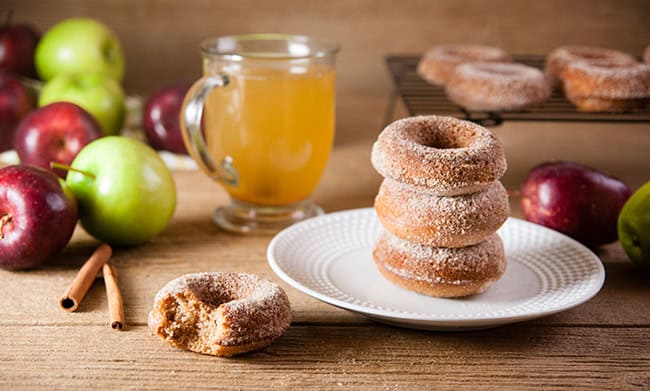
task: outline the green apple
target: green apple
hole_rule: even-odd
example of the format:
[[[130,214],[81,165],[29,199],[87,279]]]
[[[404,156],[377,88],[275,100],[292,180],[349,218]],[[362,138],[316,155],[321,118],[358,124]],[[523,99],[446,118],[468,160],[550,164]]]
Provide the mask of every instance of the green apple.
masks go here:
[[[75,103],[90,113],[100,123],[104,135],[113,135],[118,134],[122,127],[125,115],[125,95],[119,83],[113,79],[97,73],[89,73],[87,74],[63,75],[57,76],[45,84],[41,91],[38,102],[40,107],[59,101],[65,101]]]
[[[618,233],[621,244],[632,261],[643,268],[650,270],[650,180],[637,190],[627,201],[622,209],[618,219]]]
[[[110,136],[95,140],[82,149],[73,161],[66,179],[67,184],[77,199],[81,224],[88,233],[100,240],[113,245],[133,245],[145,242],[158,234],[167,226],[173,215],[176,204],[176,193],[174,180],[167,166],[152,148],[138,141],[120,136]]]
[[[118,39],[110,29],[100,22],[92,19],[84,18],[71,18],[63,21],[52,27],[41,39],[35,51],[35,65],[40,78],[46,81],[60,74],[95,72],[104,74],[119,81],[123,78],[125,65],[123,52]]]

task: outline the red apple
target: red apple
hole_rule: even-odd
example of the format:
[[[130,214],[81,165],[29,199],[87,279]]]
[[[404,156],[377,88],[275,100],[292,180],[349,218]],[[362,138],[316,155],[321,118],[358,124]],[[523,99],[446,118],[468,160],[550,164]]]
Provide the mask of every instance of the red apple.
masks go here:
[[[12,148],[13,144],[16,127],[23,117],[35,107],[36,103],[34,98],[28,89],[19,80],[9,73],[0,70],[0,152],[7,150]]]
[[[74,197],[63,181],[51,172],[32,166],[19,165],[0,168],[0,268],[13,270],[33,268],[44,264],[54,255],[61,251],[69,241],[77,221],[77,205]]]
[[[12,25],[8,24],[0,27],[0,68],[25,77],[36,78],[36,73],[34,63],[34,55],[36,47],[40,37],[37,31],[29,25],[21,24]]]
[[[14,146],[22,163],[35,165],[50,170],[50,163],[55,162],[69,165],[84,146],[102,135],[101,128],[96,120],[87,112],[75,104],[67,102],[56,102],[38,109],[29,114],[18,126],[15,137]],[[64,179],[67,172],[60,170],[53,170]]]
[[[596,246],[615,241],[617,237],[617,220],[619,212],[631,194],[630,188],[620,180],[590,167],[573,162],[547,162],[534,167],[529,173],[521,187],[521,204],[524,217],[529,221],[540,224],[564,233],[589,246]]]
[[[187,154],[180,130],[180,112],[183,100],[191,84],[183,83],[170,86],[153,93],[146,102],[143,115],[143,123],[147,140],[155,149],[166,150],[176,153],[183,154]]]

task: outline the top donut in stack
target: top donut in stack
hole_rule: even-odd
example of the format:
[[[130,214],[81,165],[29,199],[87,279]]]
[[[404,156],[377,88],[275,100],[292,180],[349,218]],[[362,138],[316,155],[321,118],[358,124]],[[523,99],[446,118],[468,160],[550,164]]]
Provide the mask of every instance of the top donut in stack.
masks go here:
[[[443,297],[463,296],[484,291],[504,273],[505,259],[501,240],[495,233],[510,215],[506,190],[499,181],[507,167],[502,146],[490,131],[478,125],[450,117],[420,116],[398,120],[384,129],[373,146],[372,157],[373,166],[384,178],[375,201],[377,214],[386,231],[379,240],[374,252],[375,263],[384,276],[401,286],[421,293]]]

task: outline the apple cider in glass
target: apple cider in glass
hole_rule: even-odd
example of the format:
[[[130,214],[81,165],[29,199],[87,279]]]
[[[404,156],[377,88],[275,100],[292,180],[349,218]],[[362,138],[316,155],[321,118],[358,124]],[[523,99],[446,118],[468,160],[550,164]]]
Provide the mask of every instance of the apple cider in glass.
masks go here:
[[[338,44],[303,36],[279,34],[249,34],[208,39],[202,43],[203,65],[203,77],[192,86],[186,96],[181,115],[181,126],[184,140],[189,153],[208,176],[224,186],[231,199],[230,204],[216,209],[214,221],[226,230],[247,233],[268,233],[275,232],[293,223],[322,213],[321,209],[309,200],[323,173],[333,144],[335,120],[335,60]]]
[[[333,70],[315,65],[296,70],[255,69],[229,75],[229,86],[213,90],[207,98],[204,113],[204,126],[221,130],[206,132],[206,142],[211,155],[220,160],[230,155],[240,178],[238,185],[224,184],[232,198],[252,204],[275,206],[293,204],[307,199],[315,189],[327,162],[333,142],[334,132],[335,76]]]

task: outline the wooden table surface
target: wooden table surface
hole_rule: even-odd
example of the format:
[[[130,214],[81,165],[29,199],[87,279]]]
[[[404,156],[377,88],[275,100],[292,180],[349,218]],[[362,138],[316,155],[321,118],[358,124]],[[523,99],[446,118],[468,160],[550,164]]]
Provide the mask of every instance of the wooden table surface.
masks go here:
[[[0,318],[0,389],[247,389],[381,389],[498,388],[650,389],[650,340],[649,279],[632,266],[617,243],[598,250],[607,274],[605,286],[595,298],[576,308],[546,318],[483,331],[449,333],[417,331],[383,325],[320,302],[293,289],[276,277],[266,262],[265,251],[270,237],[243,237],[219,231],[210,220],[214,207],[227,201],[226,193],[201,174],[191,172],[175,172],[178,189],[178,208],[169,229],[149,243],[136,248],[115,251],[114,259],[125,303],[127,331],[115,332],[108,326],[106,298],[101,280],[96,281],[77,313],[62,313],[55,303],[97,243],[78,228],[68,249],[47,268],[24,272],[0,271],[0,305],[5,314]],[[283,285],[292,302],[294,321],[288,332],[268,348],[236,358],[216,358],[175,349],[151,334],[145,323],[156,292],[168,281],[183,274],[201,271],[235,271],[259,273]],[[369,164],[370,146],[379,129],[375,119],[365,133],[344,128],[314,199],[328,211],[371,206],[380,179]],[[517,138],[506,128],[496,132],[514,157],[528,154],[510,145]],[[637,187],[648,175],[647,165],[621,173]],[[580,125],[577,133],[592,132],[590,125]],[[636,133],[646,145],[648,132]],[[346,121],[348,128],[357,123],[351,115]],[[519,215],[515,199],[512,214]],[[539,147],[528,147],[532,154]]]

